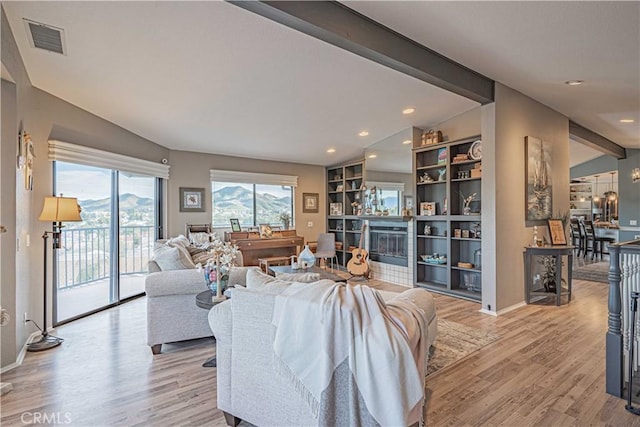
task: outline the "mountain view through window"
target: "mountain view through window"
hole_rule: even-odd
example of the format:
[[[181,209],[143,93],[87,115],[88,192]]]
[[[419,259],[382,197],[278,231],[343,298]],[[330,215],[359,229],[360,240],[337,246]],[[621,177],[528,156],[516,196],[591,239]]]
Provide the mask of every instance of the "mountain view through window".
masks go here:
[[[253,226],[264,223],[275,225],[282,224],[281,214],[288,214],[289,218],[293,218],[293,206],[292,202],[293,188],[289,186],[254,184],[219,182],[212,182],[212,223],[214,227],[228,227],[232,218],[237,218],[243,227]]]

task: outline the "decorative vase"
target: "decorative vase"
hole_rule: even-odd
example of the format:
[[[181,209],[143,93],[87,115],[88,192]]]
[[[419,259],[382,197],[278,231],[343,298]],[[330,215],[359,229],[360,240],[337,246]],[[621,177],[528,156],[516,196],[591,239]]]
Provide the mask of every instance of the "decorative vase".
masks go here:
[[[471,213],[471,208],[468,206],[464,206],[463,209],[463,215],[470,215]]]
[[[311,250],[310,251],[309,245],[305,245],[303,249],[298,256],[298,264],[300,268],[305,269],[311,267],[315,265],[315,256]]]

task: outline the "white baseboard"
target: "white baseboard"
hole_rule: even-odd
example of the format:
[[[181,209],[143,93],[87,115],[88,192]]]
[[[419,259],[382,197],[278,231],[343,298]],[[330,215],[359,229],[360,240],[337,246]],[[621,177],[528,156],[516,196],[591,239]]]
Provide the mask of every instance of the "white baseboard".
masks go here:
[[[35,338],[41,335],[41,331],[35,331],[28,337],[25,343],[18,354],[15,362],[4,367],[0,369],[0,374],[7,372],[21,365],[26,355],[27,347]],[[52,328],[47,329],[51,330]]]
[[[497,317],[498,316],[505,314],[514,310],[518,309],[527,305],[525,302],[521,302],[505,308],[496,312],[497,311],[491,311],[484,309],[479,310],[481,313]]]

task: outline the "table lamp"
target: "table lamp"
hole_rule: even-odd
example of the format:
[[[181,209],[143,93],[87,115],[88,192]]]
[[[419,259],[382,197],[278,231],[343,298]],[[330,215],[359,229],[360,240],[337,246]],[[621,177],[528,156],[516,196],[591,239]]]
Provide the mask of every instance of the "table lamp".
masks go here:
[[[44,248],[43,265],[44,277],[43,281],[44,287],[44,303],[43,307],[44,315],[43,327],[41,330],[36,323],[41,332],[41,338],[38,340],[27,345],[27,351],[33,352],[46,350],[57,346],[64,342],[62,338],[56,337],[48,334],[46,325],[47,323],[47,241],[50,233],[52,235],[54,251],[61,247],[60,238],[61,236],[62,222],[73,221],[82,221],[80,214],[81,210],[76,198],[65,197],[61,197],[51,196],[45,197],[43,209],[39,217],[39,221],[53,222],[53,231],[45,231],[42,237],[44,241]]]

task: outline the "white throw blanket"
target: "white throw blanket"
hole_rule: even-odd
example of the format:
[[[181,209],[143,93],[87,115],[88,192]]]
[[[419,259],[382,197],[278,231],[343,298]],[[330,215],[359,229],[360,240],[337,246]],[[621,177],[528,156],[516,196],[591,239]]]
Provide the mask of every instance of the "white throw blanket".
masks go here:
[[[325,280],[310,284],[294,283],[275,299],[274,313],[272,322],[276,329],[274,340],[275,365],[282,375],[287,375],[301,394],[307,401],[314,415],[323,424],[323,414],[319,413],[321,406],[320,398],[348,399],[344,396],[321,396],[332,380],[335,369],[347,359],[353,378],[371,416],[382,426],[407,425],[420,420],[424,389],[424,343],[415,343],[415,355],[406,337],[422,337],[422,331],[413,329],[424,327],[424,321],[412,322],[400,327],[399,322],[391,317],[383,300],[376,291],[366,286],[352,286]],[[402,305],[394,305],[392,311],[403,312]],[[408,312],[402,316],[411,317],[419,314]]]

